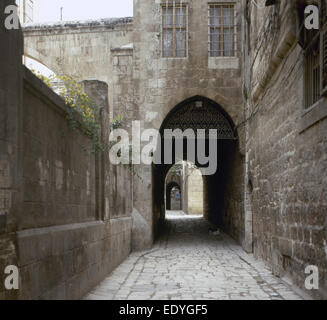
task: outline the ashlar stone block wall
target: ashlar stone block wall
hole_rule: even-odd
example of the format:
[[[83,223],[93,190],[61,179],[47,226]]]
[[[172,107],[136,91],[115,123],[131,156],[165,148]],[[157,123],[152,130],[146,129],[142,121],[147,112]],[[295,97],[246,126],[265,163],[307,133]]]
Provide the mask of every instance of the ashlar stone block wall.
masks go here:
[[[282,0],[275,5],[264,9],[249,4],[247,9],[250,26],[247,35],[250,44],[245,55],[246,84],[248,95],[246,103],[248,138],[246,142],[248,153],[248,170],[249,202],[253,215],[253,247],[255,256],[266,260],[277,276],[289,275],[300,287],[304,288],[305,274],[305,266],[312,265],[319,267],[319,289],[309,292],[315,297],[327,297],[327,268],[327,235],[326,231],[327,215],[327,175],[327,123],[326,112],[320,112],[327,107],[327,98],[321,98],[320,102],[309,110],[304,110],[304,67],[303,52],[296,40],[295,15],[295,1]],[[261,6],[266,1],[257,1]]]
[[[104,154],[93,155],[83,147],[90,148],[90,140],[81,132],[70,128],[66,119],[64,102],[29,71],[25,67],[23,104],[24,108],[23,127],[24,143],[22,152],[23,160],[23,212],[18,218],[17,233],[18,262],[21,275],[21,288],[19,292],[19,299],[79,299],[99,282],[129,254],[131,246],[131,218],[117,206],[115,215],[111,216],[108,204],[110,198],[108,162],[103,160]],[[100,82],[87,82],[83,84],[89,93],[96,91],[100,97],[106,96],[108,87]],[[108,119],[108,99],[102,99],[102,116]],[[109,136],[105,128],[104,137]]]
[[[189,169],[187,180],[188,202],[188,209],[187,213],[192,215],[200,215],[204,214],[203,207],[204,192],[203,179],[202,175],[200,170],[196,169]]]

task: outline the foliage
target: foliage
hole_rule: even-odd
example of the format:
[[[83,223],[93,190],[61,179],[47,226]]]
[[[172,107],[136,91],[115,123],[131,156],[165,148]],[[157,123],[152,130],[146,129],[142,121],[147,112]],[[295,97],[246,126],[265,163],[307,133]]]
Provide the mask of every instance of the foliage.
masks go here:
[[[92,100],[84,91],[82,86],[75,78],[64,75],[55,75],[47,77],[38,72],[31,71],[48,86],[59,94],[65,100],[65,104],[69,107],[68,112],[67,119],[71,128],[75,130],[79,127],[85,135],[89,137],[92,143],[91,153],[94,154],[98,152],[103,152],[104,148],[99,139],[101,127],[100,122],[100,115],[98,106]],[[81,119],[81,121],[77,121],[77,117]],[[76,117],[77,113],[79,116]]]
[[[75,78],[64,75],[56,75],[47,77],[40,73],[33,70],[31,71],[48,86],[59,94],[65,100],[65,104],[69,107],[68,110],[67,120],[71,129],[75,130],[79,127],[82,131],[85,134],[90,138],[92,145],[91,153],[103,152],[106,146],[102,145],[99,139],[101,129],[99,108],[84,91],[82,86]],[[118,114],[117,118],[113,119],[110,124],[110,130],[121,128],[123,124],[123,116]],[[142,178],[134,169],[134,167],[131,162],[122,166],[126,167],[135,176],[142,180]],[[128,145],[131,161],[133,152],[132,145]],[[109,148],[119,141],[115,141],[108,144]],[[79,116],[81,121],[76,121]],[[76,118],[76,114],[80,115]]]
[[[115,119],[111,122],[110,127],[112,130],[115,129],[121,128],[123,123],[123,117],[122,115],[118,115],[116,119]]]
[[[175,164],[170,170],[171,174],[181,175],[182,174],[183,166],[182,164]]]

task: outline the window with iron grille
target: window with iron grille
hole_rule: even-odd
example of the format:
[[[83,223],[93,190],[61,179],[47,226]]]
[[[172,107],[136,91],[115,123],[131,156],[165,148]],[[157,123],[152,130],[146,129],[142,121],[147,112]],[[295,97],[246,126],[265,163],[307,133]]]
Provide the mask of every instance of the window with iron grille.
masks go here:
[[[209,14],[209,53],[210,57],[231,57],[235,56],[236,52],[236,36],[235,15],[234,4],[222,3],[211,3],[208,8]]]
[[[321,48],[321,88],[321,94],[323,95],[327,95],[327,0],[321,0],[320,7],[321,16],[320,18],[321,24],[320,28],[321,40],[320,48]]]
[[[327,24],[325,28],[325,29],[321,36],[321,47],[322,53],[321,57],[322,81],[322,95],[327,95]]]
[[[317,102],[320,98],[320,40],[319,33],[314,33],[315,35],[311,40],[305,51],[305,108],[308,108]],[[313,33],[312,31],[309,32]]]
[[[327,0],[321,0],[320,5],[321,21],[321,22],[324,26],[325,23],[327,23]]]
[[[305,72],[304,77],[304,105],[306,109],[311,107],[325,95],[327,94],[327,19],[326,15],[327,11],[327,0],[319,0],[317,3],[319,4],[320,18],[320,26],[319,30],[311,29],[312,30],[307,30],[304,25],[304,6],[306,3],[299,2],[298,13],[298,29],[297,34],[298,42],[302,47],[304,51],[304,68]]]
[[[181,2],[175,1],[166,1],[166,3],[162,4],[162,57],[186,57],[187,55],[187,6]]]

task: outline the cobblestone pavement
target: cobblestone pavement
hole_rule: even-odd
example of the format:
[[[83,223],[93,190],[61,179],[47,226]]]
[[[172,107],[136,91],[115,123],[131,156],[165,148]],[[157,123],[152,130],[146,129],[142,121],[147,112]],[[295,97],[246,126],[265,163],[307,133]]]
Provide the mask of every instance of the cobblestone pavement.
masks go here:
[[[303,299],[301,292],[296,292],[287,284],[278,278],[274,277],[262,262],[255,260],[252,256],[245,253],[242,248],[225,234],[213,235],[208,232],[208,224],[203,218],[186,216],[182,213],[171,212],[167,218],[165,235],[155,244],[152,250],[145,252],[132,253],[128,259],[124,262],[84,299],[110,300],[114,299],[119,300],[177,299],[186,300],[212,299],[219,300],[262,299],[266,300]]]

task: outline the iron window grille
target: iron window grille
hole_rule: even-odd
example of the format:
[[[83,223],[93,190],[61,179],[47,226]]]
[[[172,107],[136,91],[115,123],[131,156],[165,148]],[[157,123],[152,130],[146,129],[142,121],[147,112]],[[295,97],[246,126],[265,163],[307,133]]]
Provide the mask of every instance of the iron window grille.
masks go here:
[[[308,108],[316,103],[320,98],[320,40],[319,33],[310,41],[310,45],[305,49],[305,108]]]
[[[321,71],[321,95],[327,95],[327,0],[321,0],[320,3],[320,11],[321,15],[320,18],[320,22],[321,26],[320,27],[320,42],[321,40],[320,47],[321,53],[320,57]]]
[[[235,57],[237,49],[236,18],[235,6],[231,3],[213,3],[208,5],[209,42],[209,57]]]
[[[162,57],[186,57],[188,49],[187,37],[188,33],[188,8],[186,4],[181,1],[167,1],[161,5],[162,15]]]
[[[321,0],[317,2],[319,4],[320,20],[320,26],[319,30],[307,30],[304,25],[303,5],[298,7],[297,26],[297,39],[304,51],[304,107],[307,109],[314,105],[322,96],[327,95],[327,15],[327,0]]]

